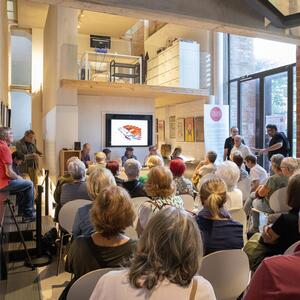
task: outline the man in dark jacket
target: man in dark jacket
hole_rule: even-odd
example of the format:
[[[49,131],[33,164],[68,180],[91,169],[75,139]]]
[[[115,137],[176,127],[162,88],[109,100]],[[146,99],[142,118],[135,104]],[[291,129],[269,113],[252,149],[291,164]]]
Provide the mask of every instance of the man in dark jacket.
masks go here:
[[[22,173],[27,173],[29,176],[34,185],[35,186],[36,186],[38,181],[37,177],[38,167],[39,169],[38,162],[39,156],[43,154],[37,149],[36,145],[35,134],[33,130],[27,130],[25,133],[23,138],[16,143],[16,150],[21,153],[25,155],[25,159],[24,163],[20,166],[20,169]]]

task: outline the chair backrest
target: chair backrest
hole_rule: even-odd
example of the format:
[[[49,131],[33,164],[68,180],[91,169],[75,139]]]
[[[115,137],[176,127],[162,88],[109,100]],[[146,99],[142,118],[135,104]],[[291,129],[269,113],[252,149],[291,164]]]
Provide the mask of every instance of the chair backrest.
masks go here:
[[[246,178],[237,183],[237,188],[242,191],[243,197],[243,202],[245,202],[249,196],[251,191],[251,180],[250,178]]]
[[[89,299],[99,279],[105,274],[109,272],[114,270],[118,270],[118,268],[103,268],[105,269],[100,269],[92,271],[84,275],[75,281],[73,285],[71,287],[67,295],[67,300],[80,300]]]
[[[133,203],[136,211],[138,214],[139,209],[141,205],[141,204],[145,203],[145,202],[150,200],[150,198],[146,197],[134,197],[136,198],[132,198]]]
[[[72,230],[76,214],[78,209],[83,206],[87,204],[91,204],[92,203],[90,200],[78,199],[77,200],[73,200],[63,205],[59,213],[58,219],[60,226],[64,229],[69,233],[72,233]]]
[[[199,273],[211,283],[212,285],[217,299],[220,300],[237,299],[240,295],[246,288],[248,284],[250,276],[249,262],[248,258],[246,254],[243,250],[237,249],[232,250],[227,250],[215,252],[204,257],[202,263]]]
[[[237,209],[233,209],[235,208],[231,209],[230,208],[229,212],[233,220],[238,222],[242,224],[243,226],[243,234],[244,246],[247,241],[247,217],[245,212],[243,208]]]
[[[183,200],[184,204],[184,208],[190,211],[193,211],[195,207],[194,198],[189,194],[181,194],[183,195],[179,195]]]
[[[138,240],[138,236],[134,226],[130,226],[126,228],[125,231],[125,235],[134,240]]]
[[[287,190],[286,186],[275,191],[271,196],[269,200],[269,204],[271,209],[276,213],[288,212],[291,208],[287,205],[286,201],[287,197]]]
[[[284,253],[285,254],[293,254],[297,246],[300,245],[300,240],[296,242],[289,247]]]

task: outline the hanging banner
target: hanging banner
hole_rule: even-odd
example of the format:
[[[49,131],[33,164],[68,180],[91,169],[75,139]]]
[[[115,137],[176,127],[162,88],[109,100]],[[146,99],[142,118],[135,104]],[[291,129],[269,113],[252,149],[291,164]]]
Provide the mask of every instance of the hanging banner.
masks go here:
[[[229,105],[218,105],[204,104],[204,133],[205,147],[205,151],[215,151],[217,154],[217,159],[216,163],[218,164],[223,161],[224,145],[225,140],[229,135]]]

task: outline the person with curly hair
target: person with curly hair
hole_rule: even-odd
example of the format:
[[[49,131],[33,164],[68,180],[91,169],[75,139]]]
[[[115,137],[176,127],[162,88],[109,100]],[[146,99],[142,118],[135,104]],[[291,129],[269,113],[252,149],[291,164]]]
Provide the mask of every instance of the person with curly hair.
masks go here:
[[[92,300],[101,300],[108,299],[112,300],[127,299],[182,299],[211,300],[216,299],[212,286],[207,280],[197,274],[200,268],[203,253],[201,236],[196,224],[191,215],[184,210],[173,207],[166,207],[157,213],[149,222],[142,236],[139,240],[136,253],[129,268],[110,272],[101,277],[96,286],[90,298]]]

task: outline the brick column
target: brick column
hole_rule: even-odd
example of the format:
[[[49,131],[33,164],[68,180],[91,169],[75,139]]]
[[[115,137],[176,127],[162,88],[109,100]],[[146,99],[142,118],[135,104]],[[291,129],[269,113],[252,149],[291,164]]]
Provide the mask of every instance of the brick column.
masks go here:
[[[299,159],[300,155],[300,46],[297,46],[296,55],[296,87],[297,91],[296,96],[296,155]]]

